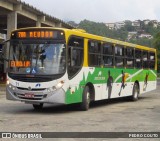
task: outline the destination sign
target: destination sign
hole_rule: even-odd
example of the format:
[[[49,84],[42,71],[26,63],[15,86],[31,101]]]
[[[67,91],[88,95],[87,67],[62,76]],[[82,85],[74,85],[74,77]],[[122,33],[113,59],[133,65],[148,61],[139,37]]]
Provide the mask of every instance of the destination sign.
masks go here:
[[[29,67],[30,67],[31,64],[30,61],[10,61],[10,66],[13,67],[26,67],[24,68]]]
[[[64,33],[63,31],[53,30],[36,30],[32,29],[34,30],[25,30],[12,32],[11,37],[13,39],[64,39]]]
[[[54,36],[54,32],[52,31],[30,31],[28,32],[18,32],[17,34],[19,39],[20,38],[53,38]]]

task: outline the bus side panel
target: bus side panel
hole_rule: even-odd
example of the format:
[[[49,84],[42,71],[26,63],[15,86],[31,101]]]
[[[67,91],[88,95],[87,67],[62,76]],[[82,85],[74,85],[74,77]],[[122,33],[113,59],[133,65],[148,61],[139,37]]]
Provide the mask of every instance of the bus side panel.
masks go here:
[[[73,79],[69,80],[69,88],[66,93],[66,104],[68,104],[82,102],[82,98],[83,90],[85,86],[87,83],[91,83],[94,85],[95,93],[95,101],[105,99],[116,98],[120,97],[131,96],[134,84],[137,80],[140,86],[140,93],[143,93],[156,89],[156,71],[139,69],[135,69],[107,68],[84,67],[83,67],[82,69]]]
[[[82,102],[82,95],[83,89],[81,85],[77,85],[75,86],[71,86],[66,92],[66,96],[65,100],[66,98],[65,103],[68,104],[78,103]]]
[[[88,72],[84,66],[77,75],[69,80],[68,81],[68,89],[66,90],[66,94],[65,103],[68,104],[78,103],[82,102],[82,98],[83,90],[85,86],[85,76],[84,72]]]

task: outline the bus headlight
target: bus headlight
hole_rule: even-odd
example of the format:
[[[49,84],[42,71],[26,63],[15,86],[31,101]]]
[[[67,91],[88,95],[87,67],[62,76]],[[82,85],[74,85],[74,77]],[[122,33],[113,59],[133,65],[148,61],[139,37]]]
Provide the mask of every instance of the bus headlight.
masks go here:
[[[64,83],[64,81],[60,81],[57,85],[47,89],[48,92],[52,92],[57,90],[61,88],[62,88],[62,87]]]
[[[59,89],[63,86],[64,82],[65,81],[63,81],[59,82],[56,86],[56,89]]]
[[[9,80],[7,80],[6,83],[8,86],[10,84]]]
[[[16,87],[10,84],[9,83],[9,88],[13,90],[17,89],[16,88]]]
[[[12,89],[15,90],[17,88],[13,86],[12,85]]]

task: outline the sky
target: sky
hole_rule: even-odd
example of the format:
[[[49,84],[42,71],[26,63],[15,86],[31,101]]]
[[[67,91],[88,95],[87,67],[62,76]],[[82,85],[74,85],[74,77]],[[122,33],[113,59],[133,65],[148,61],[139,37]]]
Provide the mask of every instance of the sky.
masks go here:
[[[91,21],[108,23],[124,21],[125,20],[132,20],[130,21],[139,20],[146,20],[144,19],[156,20],[160,21],[160,0],[20,0],[22,1],[33,6],[47,14],[62,20],[65,21],[74,21],[78,23],[83,20],[86,19]]]

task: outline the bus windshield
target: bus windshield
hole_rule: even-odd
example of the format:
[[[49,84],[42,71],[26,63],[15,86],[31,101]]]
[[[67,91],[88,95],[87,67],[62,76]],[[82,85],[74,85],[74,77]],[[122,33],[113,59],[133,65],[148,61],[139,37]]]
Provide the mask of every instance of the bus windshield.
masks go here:
[[[33,41],[19,41],[21,40],[15,41],[12,40],[10,46],[10,53],[9,71],[10,73],[21,74],[43,75],[47,75],[62,74],[65,72],[66,64],[66,54],[65,43],[54,42],[48,41],[41,41],[41,40],[37,42]]]

